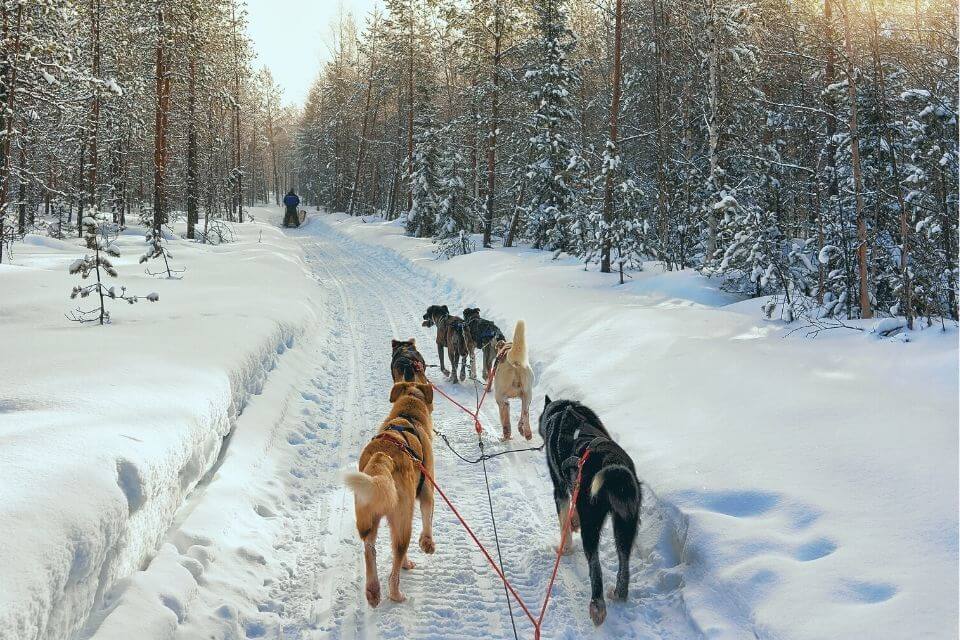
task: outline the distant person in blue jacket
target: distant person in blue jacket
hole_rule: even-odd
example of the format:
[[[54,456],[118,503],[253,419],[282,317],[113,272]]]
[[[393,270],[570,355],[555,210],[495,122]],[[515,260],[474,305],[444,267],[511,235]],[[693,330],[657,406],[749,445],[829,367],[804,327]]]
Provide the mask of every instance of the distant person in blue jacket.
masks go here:
[[[300,202],[299,198],[295,193],[293,189],[291,189],[283,200],[286,210],[283,225],[285,227],[291,226],[295,227],[299,226],[298,206]]]

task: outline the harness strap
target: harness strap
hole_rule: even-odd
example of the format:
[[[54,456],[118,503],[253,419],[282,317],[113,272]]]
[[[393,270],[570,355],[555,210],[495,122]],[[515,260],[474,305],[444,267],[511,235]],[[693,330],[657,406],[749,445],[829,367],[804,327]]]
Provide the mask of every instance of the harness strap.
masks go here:
[[[410,428],[396,425],[390,425],[386,427],[384,431],[374,438],[380,438],[389,435],[385,432],[390,431],[398,433],[403,439],[403,444],[393,438],[386,438],[402,447],[413,458],[421,469],[420,477],[417,484],[416,495],[419,496],[423,487],[425,478],[422,469],[422,457],[417,455],[409,445],[404,433],[411,433],[417,440],[420,445],[421,451],[425,450],[421,439],[415,428],[411,424]],[[401,417],[401,418],[409,423],[411,421]]]

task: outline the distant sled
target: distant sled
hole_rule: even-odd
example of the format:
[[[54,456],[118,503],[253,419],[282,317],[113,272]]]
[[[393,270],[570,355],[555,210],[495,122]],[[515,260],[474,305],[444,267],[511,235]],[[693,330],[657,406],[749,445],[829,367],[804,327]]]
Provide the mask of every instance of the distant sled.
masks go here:
[[[303,226],[307,215],[306,210],[302,209],[298,209],[297,214],[297,224],[288,224],[285,220],[282,226],[286,228]]]

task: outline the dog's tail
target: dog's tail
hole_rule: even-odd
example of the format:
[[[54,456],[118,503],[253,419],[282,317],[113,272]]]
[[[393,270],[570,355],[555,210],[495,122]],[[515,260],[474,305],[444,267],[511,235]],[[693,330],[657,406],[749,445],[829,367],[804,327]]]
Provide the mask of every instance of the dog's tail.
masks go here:
[[[397,503],[398,499],[396,487],[392,475],[392,462],[384,453],[374,453],[365,469],[373,471],[372,475],[364,472],[352,471],[344,474],[344,484],[354,492],[357,504],[367,506],[377,513],[384,514],[390,511]],[[377,459],[381,457],[387,459],[382,461]]]
[[[591,499],[595,499],[601,495],[605,496],[616,513],[623,518],[630,519],[635,519],[639,513],[642,498],[640,487],[633,473],[628,467],[621,465],[610,465],[600,470],[594,477],[591,483],[590,490]]]
[[[520,366],[528,366],[528,360],[525,333],[525,322],[522,320],[518,320],[515,327],[512,342],[512,346],[506,356],[506,360],[512,364]]]

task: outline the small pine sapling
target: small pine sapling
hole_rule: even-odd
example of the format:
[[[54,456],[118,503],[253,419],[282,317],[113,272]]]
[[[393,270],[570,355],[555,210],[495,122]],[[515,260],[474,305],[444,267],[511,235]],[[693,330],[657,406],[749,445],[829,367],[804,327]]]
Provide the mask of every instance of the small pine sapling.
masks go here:
[[[149,276],[163,276],[169,279],[181,279],[185,269],[175,269],[171,267],[170,262],[173,256],[166,247],[165,241],[163,237],[162,228],[150,227],[146,233],[145,240],[147,244],[147,250],[140,258],[138,262],[142,264],[152,259],[162,258],[164,265],[163,270],[156,272],[151,272],[148,267],[145,271]]]
[[[117,271],[109,258],[119,257],[120,253],[115,244],[103,233],[106,220],[105,216],[94,208],[83,217],[82,222],[86,246],[92,253],[74,261],[68,270],[72,274],[80,274],[83,279],[87,279],[92,273],[96,278],[96,282],[85,286],[74,286],[70,299],[85,298],[95,293],[99,299],[99,306],[88,310],[77,309],[66,316],[72,321],[83,323],[98,322],[102,325],[110,322],[110,314],[106,307],[106,300],[123,300],[131,304],[138,302],[140,297],[128,294],[125,287],[121,286],[119,293],[114,286],[109,287],[103,283],[105,276],[117,277]],[[155,292],[144,297],[151,302],[156,302],[159,298]]]

